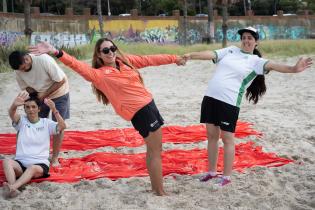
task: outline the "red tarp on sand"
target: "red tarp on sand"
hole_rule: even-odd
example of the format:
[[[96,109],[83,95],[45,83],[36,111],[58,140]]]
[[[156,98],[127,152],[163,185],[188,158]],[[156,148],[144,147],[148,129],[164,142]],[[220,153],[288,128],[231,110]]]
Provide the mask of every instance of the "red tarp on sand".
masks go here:
[[[96,153],[80,158],[60,159],[61,167],[51,168],[50,172],[51,176],[45,179],[36,179],[32,182],[50,181],[57,182],[75,182],[83,179],[87,179],[91,180],[106,177],[115,180],[119,178],[123,178],[139,176],[148,176],[145,164],[145,154],[123,154],[100,152],[101,153]],[[204,149],[194,149],[192,150],[171,150],[163,152],[163,175],[173,174],[172,173],[189,175],[202,173],[207,170],[207,151]],[[236,145],[236,150],[234,166],[234,170],[241,171],[247,168],[258,166],[265,166],[270,167],[281,166],[293,162],[292,160],[281,158],[272,153],[264,153],[261,147],[255,147],[253,141]],[[218,170],[221,171],[223,167],[223,155],[222,148],[220,148],[218,166]],[[0,183],[2,184],[4,180],[4,176],[2,166],[0,172]]]
[[[100,130],[94,131],[65,131],[65,134],[61,149],[62,151],[75,150],[86,150],[109,146],[114,147],[137,147],[144,144],[142,137],[132,128],[125,128],[123,129]],[[201,123],[200,125],[182,126],[165,126],[162,128],[163,134],[163,143],[191,143],[203,141],[207,139],[206,134],[205,126]],[[16,138],[16,134],[0,134],[0,154],[15,154]],[[263,134],[251,128],[252,124],[247,122],[242,122],[238,121],[236,128],[235,137],[242,138],[252,135],[259,137]]]

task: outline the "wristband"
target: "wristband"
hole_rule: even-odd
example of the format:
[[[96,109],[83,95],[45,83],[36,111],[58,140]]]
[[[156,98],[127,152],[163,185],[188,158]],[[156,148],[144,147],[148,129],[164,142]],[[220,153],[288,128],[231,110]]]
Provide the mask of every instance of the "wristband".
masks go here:
[[[56,56],[59,54],[59,50],[56,50],[54,53],[55,57]]]
[[[53,112],[55,116],[60,113],[58,111],[54,111],[56,112]]]
[[[54,55],[58,58],[62,57],[63,55],[63,51],[62,50],[58,50],[54,52]]]

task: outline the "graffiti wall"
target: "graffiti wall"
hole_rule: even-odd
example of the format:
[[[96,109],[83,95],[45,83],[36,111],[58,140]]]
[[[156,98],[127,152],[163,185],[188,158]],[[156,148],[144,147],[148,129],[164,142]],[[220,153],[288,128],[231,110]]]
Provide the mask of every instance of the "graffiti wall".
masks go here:
[[[228,24],[227,35],[227,40],[231,42],[236,42],[240,40],[240,37],[237,33],[238,30],[245,27],[250,26],[257,28],[260,36],[261,40],[289,39],[295,40],[296,39],[303,39],[310,38],[312,33],[312,28],[310,24],[302,19],[297,18],[291,21],[280,21],[276,19],[274,21],[266,20],[258,20],[250,22],[250,24],[248,20],[229,20]],[[207,20],[190,20],[187,25],[187,42],[193,44],[202,42],[207,36]],[[215,38],[216,42],[220,42],[223,40],[222,21],[215,21]],[[179,36],[180,43],[183,38],[185,28],[182,23],[179,28],[182,33]]]
[[[84,34],[80,34],[60,33],[33,33],[31,37],[31,44],[33,45],[38,43],[42,41],[48,42],[56,47],[72,47],[80,45],[82,45],[90,43],[90,39],[88,35]],[[14,32],[0,31],[0,46],[6,46],[6,47],[11,45],[18,41],[20,39],[24,37],[24,34],[20,32]]]
[[[287,27],[283,26],[267,25],[254,25],[252,26],[259,30],[258,31],[260,39],[261,40],[265,40],[286,39],[290,39],[294,40],[299,39],[304,39],[308,38],[308,31],[307,27],[303,26],[297,26]],[[237,33],[237,32],[241,27],[229,27],[227,31],[227,40],[233,42],[240,41],[240,37]],[[223,36],[222,29],[218,28],[217,28],[215,32],[215,37],[218,42],[223,40]]]
[[[170,43],[183,43],[184,36],[187,39],[186,43],[194,44],[203,42],[207,37],[207,19],[198,19],[191,17],[188,18],[187,26],[184,27],[184,22],[182,17],[174,17],[165,19],[150,17],[132,17],[132,19],[123,19],[112,17],[109,19],[104,19],[103,31],[105,32],[105,36],[114,40],[118,40],[126,42],[141,42],[165,44]],[[32,20],[32,28],[34,32],[31,39],[33,45],[40,41],[47,41],[58,47],[71,47],[94,42],[100,37],[98,21],[92,16],[67,18],[62,16],[54,16],[49,18],[45,17],[41,17]],[[230,17],[228,21],[227,40],[231,42],[240,41],[240,37],[236,34],[239,29],[250,25],[257,28],[262,40],[285,39],[296,39],[315,38],[315,16],[279,17],[256,16],[252,17],[238,17],[236,18]],[[21,37],[23,37],[24,23],[22,15],[16,15],[8,13],[3,17],[4,13],[0,14],[0,46],[8,46],[12,44]],[[222,19],[219,17],[215,19],[215,38],[217,42],[221,42],[223,38],[222,27]]]
[[[172,43],[177,42],[178,38],[178,20],[108,20],[104,21],[104,25],[103,30],[106,36],[114,40],[127,41],[127,42],[136,41],[141,41],[151,43]],[[89,29],[91,32],[93,41],[97,40],[100,37],[99,32],[99,25],[97,20],[89,20]]]
[[[23,33],[19,32],[2,31],[1,31],[0,32],[0,46],[9,46],[13,44],[20,38],[23,36]]]
[[[31,37],[31,44],[33,45],[38,43],[39,42],[43,41],[48,42],[56,47],[64,47],[69,48],[67,47],[72,47],[80,45],[88,44],[90,42],[90,38],[85,34],[80,34],[60,33],[33,33]]]

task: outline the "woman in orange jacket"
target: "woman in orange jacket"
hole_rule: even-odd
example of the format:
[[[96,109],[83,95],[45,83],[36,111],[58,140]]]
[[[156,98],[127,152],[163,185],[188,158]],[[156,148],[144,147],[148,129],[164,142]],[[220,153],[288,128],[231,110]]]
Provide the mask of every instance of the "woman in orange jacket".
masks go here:
[[[96,95],[98,100],[106,105],[110,103],[113,107],[116,113],[126,120],[131,121],[135,129],[139,132],[146,142],[147,148],[146,163],[150,178],[153,192],[159,195],[164,195],[161,158],[162,144],[162,135],[161,126],[164,124],[163,119],[158,110],[151,94],[145,87],[141,76],[137,69],[149,66],[156,66],[174,63],[181,65],[185,65],[185,59],[175,55],[150,55],[146,56],[126,55],[122,54],[114,43],[110,40],[106,38],[102,38],[97,41],[95,47],[92,62],[92,67],[85,63],[69,55],[63,51],[55,49],[53,46],[45,42],[43,42],[29,48],[30,52],[34,54],[52,53],[63,63],[78,73],[88,81],[92,83],[93,91]]]

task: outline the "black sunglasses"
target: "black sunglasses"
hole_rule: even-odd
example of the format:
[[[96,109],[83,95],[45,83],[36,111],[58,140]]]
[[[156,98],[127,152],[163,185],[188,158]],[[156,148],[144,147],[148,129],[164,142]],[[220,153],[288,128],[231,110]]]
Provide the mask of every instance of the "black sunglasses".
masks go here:
[[[115,46],[112,46],[108,47],[110,48],[106,47],[101,50],[102,53],[107,54],[111,51],[112,52],[114,53],[117,49],[117,47]]]

